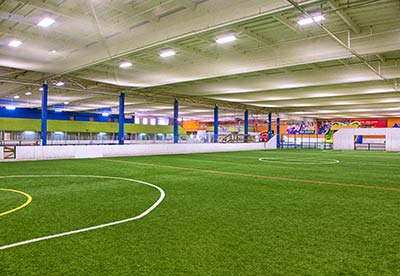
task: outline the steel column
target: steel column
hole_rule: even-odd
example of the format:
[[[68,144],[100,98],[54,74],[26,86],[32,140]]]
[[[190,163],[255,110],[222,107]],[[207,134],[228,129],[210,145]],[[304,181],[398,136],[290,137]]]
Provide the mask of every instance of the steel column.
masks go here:
[[[268,139],[269,141],[272,137],[272,115],[270,112],[268,115]]]
[[[279,114],[276,120],[277,120],[277,134],[276,132],[277,140],[277,148],[280,148],[280,141],[281,137],[280,132],[280,121]]]
[[[48,86],[45,82],[42,86],[42,102],[41,106],[42,110],[41,115],[41,135],[42,145],[45,146],[47,145],[47,127],[48,109],[48,105],[47,107],[48,101]]]
[[[218,120],[218,116],[219,118],[218,114],[219,112],[218,107],[219,106],[215,105],[214,110],[214,143],[218,143],[218,126],[219,128]]]
[[[179,141],[179,120],[178,122],[179,114],[179,104],[178,100],[175,99],[174,106],[174,122],[173,129],[174,143],[178,143]]]
[[[124,125],[125,121],[124,112],[125,94],[123,93],[121,93],[119,97],[119,121],[118,119],[119,124],[118,143],[119,145],[123,145],[124,143]]]

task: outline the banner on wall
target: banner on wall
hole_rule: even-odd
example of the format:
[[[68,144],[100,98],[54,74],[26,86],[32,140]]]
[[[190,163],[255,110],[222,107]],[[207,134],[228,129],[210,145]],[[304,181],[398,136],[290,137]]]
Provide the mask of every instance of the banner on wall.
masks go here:
[[[400,118],[390,118],[392,119],[388,119],[388,127],[393,128],[400,128]]]
[[[324,120],[322,121],[318,121],[318,134],[322,135],[323,134],[329,134],[327,133],[331,130],[333,123],[337,122],[342,124],[344,125],[348,125],[350,124],[350,120],[333,120],[335,121],[328,120]]]
[[[387,122],[387,120],[354,120],[352,121],[356,121],[360,122],[361,126],[361,128],[384,128],[388,127]]]
[[[388,127],[388,124],[387,120],[324,120],[322,121],[318,121],[318,134],[328,134],[328,133],[331,129],[333,124],[335,123],[339,123],[340,124],[340,128],[350,127],[354,127],[354,123],[358,123],[357,127],[364,128],[384,128]]]
[[[315,132],[315,122],[313,121],[288,121],[286,130],[287,134],[293,134],[291,135],[298,134],[314,134]]]

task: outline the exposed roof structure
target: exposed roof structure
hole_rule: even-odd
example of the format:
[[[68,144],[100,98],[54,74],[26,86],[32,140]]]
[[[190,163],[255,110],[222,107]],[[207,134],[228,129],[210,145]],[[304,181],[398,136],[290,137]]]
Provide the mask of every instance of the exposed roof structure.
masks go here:
[[[241,110],[247,109],[258,114],[273,112],[294,116],[315,118],[400,116],[400,82],[400,1],[396,0],[297,0],[231,0],[227,1],[205,0],[126,0],[122,1],[102,0],[75,1],[59,0],[2,0],[0,4],[0,99],[13,100],[17,106],[40,107],[40,85],[45,79],[51,86],[49,105],[67,102],[65,110],[89,111],[118,106],[118,93],[126,92],[126,112],[148,113],[157,116],[171,115],[173,99],[178,98],[182,104],[181,113],[190,118],[212,118],[212,105],[217,104],[233,116]],[[54,24],[46,28],[37,25],[45,17],[55,20]],[[237,39],[225,44],[218,44],[216,40],[230,35]],[[169,49],[177,54],[163,59],[159,54]],[[22,42],[17,48],[7,46],[13,40]],[[300,24],[299,20],[311,19],[310,24]],[[58,87],[54,84],[61,80],[65,85]],[[126,68],[119,68],[122,62],[128,62]]]

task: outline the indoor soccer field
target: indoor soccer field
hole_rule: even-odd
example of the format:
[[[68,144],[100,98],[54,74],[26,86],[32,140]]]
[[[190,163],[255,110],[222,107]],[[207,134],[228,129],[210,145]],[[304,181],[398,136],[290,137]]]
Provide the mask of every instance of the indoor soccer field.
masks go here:
[[[0,275],[247,275],[400,275],[400,153],[390,152],[330,151],[312,150],[274,150],[200,154],[49,161],[9,162],[1,164],[0,195]]]

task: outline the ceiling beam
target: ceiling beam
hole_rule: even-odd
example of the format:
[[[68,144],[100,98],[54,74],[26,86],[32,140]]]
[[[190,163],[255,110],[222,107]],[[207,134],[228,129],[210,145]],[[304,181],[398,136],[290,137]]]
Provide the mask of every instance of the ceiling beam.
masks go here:
[[[385,76],[384,76],[366,60],[363,56],[359,54],[352,48],[341,40],[338,36],[333,33],[323,25],[313,19],[313,23],[320,27],[326,33],[335,41],[342,47],[348,50],[351,54],[355,56],[373,72],[380,78],[383,80],[386,80]],[[290,3],[303,14],[310,18],[312,18],[309,13],[294,0],[286,0]]]
[[[359,27],[350,17],[347,13],[340,9],[339,5],[335,0],[331,0],[327,2],[329,3],[328,4],[343,21],[357,34],[359,34],[361,31]]]
[[[270,45],[275,43],[273,40],[262,35],[256,33],[250,30],[249,30],[242,26],[239,26],[235,29],[242,33],[251,38],[261,43],[269,46]]]
[[[182,39],[189,38],[198,35],[202,35],[225,27],[229,27],[240,23],[259,18],[283,11],[292,9],[292,7],[283,3],[271,2],[267,1],[265,10],[261,12],[260,11],[249,13],[250,9],[249,7],[240,12],[234,13],[230,20],[227,19],[225,22],[219,22],[211,26],[205,24],[197,25],[199,24],[193,25],[192,31],[191,29],[183,33],[175,32],[165,37],[160,37],[157,32],[154,32],[154,38],[145,45],[135,47],[130,44],[129,48],[121,45],[121,47],[126,47],[126,49],[122,50],[118,53],[111,56],[105,56],[104,54],[91,57],[91,59],[84,62],[77,62],[77,64],[72,63],[69,68],[58,72],[61,74],[68,74],[82,69],[88,67],[130,54],[136,53],[148,49],[150,49],[162,46],[166,44],[178,41]],[[306,0],[298,4],[302,6],[312,3],[320,2],[317,0]],[[215,12],[214,17],[220,14],[226,13],[232,10],[232,7],[228,7],[220,12]],[[191,26],[188,21],[187,25]]]
[[[94,28],[94,24],[95,25],[91,17],[83,15],[83,14],[80,15],[75,11],[64,9],[57,5],[50,2],[45,2],[41,0],[15,0],[25,5],[28,5],[35,8],[57,15],[70,18],[71,19],[78,20],[79,22],[80,23],[93,25]],[[79,11],[82,12],[86,6],[87,5],[80,5]],[[87,1],[81,1],[85,3]]]
[[[382,55],[384,54],[376,54],[375,56],[383,63],[384,63],[386,62],[386,58]]]
[[[294,32],[298,34],[302,34],[302,31],[289,20],[283,16],[281,15],[274,15],[273,18],[281,23]]]
[[[53,48],[73,49],[78,49],[84,47],[82,44],[77,43],[73,42],[72,43],[70,39],[66,39],[64,35],[64,38],[61,33],[45,32],[37,32],[33,33],[29,31],[21,31],[14,29],[3,26],[5,25],[0,25],[0,33],[6,34],[12,36],[17,37],[21,39],[27,39],[36,43],[39,45],[46,46],[57,44]]]
[[[140,19],[149,21],[152,23],[157,23],[159,20],[159,18],[151,13],[153,9],[154,9],[163,5],[165,5],[165,3],[160,3],[150,9],[140,11],[138,8],[129,4],[119,3],[116,2],[118,1],[101,1],[100,4],[101,5],[110,9],[112,9],[125,14],[129,15],[130,19]]]

